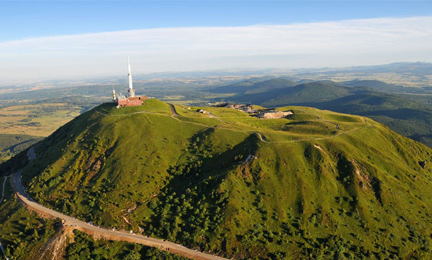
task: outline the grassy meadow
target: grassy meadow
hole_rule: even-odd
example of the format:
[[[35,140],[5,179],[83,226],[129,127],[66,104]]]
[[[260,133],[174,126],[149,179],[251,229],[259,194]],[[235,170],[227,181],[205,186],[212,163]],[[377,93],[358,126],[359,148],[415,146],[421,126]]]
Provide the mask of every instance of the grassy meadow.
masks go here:
[[[44,205],[98,225],[128,230],[162,238],[198,249],[238,259],[258,258],[267,259],[352,258],[369,259],[430,257],[432,221],[432,195],[428,192],[431,188],[432,174],[430,166],[432,151],[423,145],[397,134],[371,119],[304,107],[283,107],[279,110],[294,110],[294,115],[284,119],[260,119],[239,111],[225,108],[175,106],[180,116],[173,115],[168,105],[156,99],[150,99],[142,106],[117,109],[112,104],[103,104],[72,120],[36,146],[37,159],[25,167],[23,179],[31,196]],[[204,109],[212,114],[196,113],[196,109]]]

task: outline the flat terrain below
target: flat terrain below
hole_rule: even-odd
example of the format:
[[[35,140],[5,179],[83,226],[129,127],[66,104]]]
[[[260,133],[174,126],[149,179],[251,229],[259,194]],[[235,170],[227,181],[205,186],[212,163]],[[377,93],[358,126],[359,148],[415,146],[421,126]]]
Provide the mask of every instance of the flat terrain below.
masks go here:
[[[68,122],[80,114],[80,106],[72,106],[62,103],[47,103],[48,104],[10,106],[0,109],[0,123],[2,127],[0,129],[0,134],[23,134],[35,136],[45,137],[49,135],[61,126]]]

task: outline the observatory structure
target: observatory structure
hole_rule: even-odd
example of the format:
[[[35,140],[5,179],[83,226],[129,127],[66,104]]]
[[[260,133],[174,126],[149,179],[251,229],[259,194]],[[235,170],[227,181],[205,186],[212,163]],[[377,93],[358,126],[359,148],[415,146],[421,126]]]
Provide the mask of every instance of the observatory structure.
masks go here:
[[[127,106],[139,106],[143,104],[143,100],[147,99],[147,96],[137,96],[135,95],[135,91],[133,88],[132,75],[131,73],[130,60],[128,55],[128,82],[129,80],[128,96],[125,96],[120,93],[117,96],[114,89],[113,90],[113,101],[117,103],[117,108]]]

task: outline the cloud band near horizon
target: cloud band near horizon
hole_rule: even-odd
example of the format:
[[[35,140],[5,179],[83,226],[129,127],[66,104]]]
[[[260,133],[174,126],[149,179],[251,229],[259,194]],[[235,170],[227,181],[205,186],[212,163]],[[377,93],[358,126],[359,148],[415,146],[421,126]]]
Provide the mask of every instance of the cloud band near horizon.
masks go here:
[[[46,37],[0,42],[0,82],[17,82],[30,80],[72,78],[113,75],[120,75],[124,73],[126,56],[130,55],[134,73],[204,70],[232,68],[279,68],[332,67],[381,64],[402,61],[432,61],[432,17],[410,17],[408,18],[386,18],[280,25],[256,25],[241,27],[205,27],[161,28]]]

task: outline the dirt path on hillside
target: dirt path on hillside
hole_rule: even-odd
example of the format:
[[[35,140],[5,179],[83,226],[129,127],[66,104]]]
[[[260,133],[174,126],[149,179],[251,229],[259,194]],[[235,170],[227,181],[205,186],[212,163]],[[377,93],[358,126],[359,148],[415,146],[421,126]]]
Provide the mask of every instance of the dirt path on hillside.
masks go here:
[[[188,117],[178,114],[175,108],[171,111],[171,115],[161,113],[144,111],[137,112],[121,115],[110,115],[106,113],[97,110],[96,113],[97,113],[103,116],[114,116],[116,117],[125,116],[137,114],[154,114],[162,116],[170,117],[173,119],[183,123],[191,124],[201,126],[207,128],[217,128],[238,132],[247,132],[242,130],[236,129],[228,128],[218,125],[213,127],[202,123],[187,121],[179,119],[180,118],[185,118],[196,119],[193,117]],[[226,122],[213,115],[214,116],[210,118],[214,118],[222,122],[223,123],[228,124],[230,124]],[[253,133],[252,131],[249,132]]]
[[[216,128],[224,129],[232,131],[241,132],[246,132],[246,131],[220,126],[213,127],[200,123],[181,120],[176,117],[185,118],[191,118],[187,117],[178,114],[174,105],[167,103],[170,107],[171,115],[154,112],[141,111],[128,114],[126,115],[141,114],[155,114],[165,116],[169,116],[175,120],[185,123],[192,124],[208,128]],[[289,140],[279,141],[267,141],[264,135],[259,132],[255,132],[258,136],[260,140],[265,143],[291,143],[305,141],[311,141],[326,140],[338,137],[339,136],[357,131],[363,129],[367,127],[375,127],[372,125],[368,125],[361,127],[341,132],[335,135],[327,137],[322,137],[306,139]],[[218,120],[226,124],[230,124],[211,114],[210,113],[210,117]],[[125,115],[109,115],[99,111],[95,111],[104,116],[127,116]],[[322,120],[322,117],[316,114],[313,114],[320,120]],[[307,113],[303,110],[299,110],[301,111]],[[333,124],[335,123],[327,122]],[[337,129],[339,127],[336,125]]]
[[[169,103],[167,103],[170,107],[171,113],[176,116],[181,116],[176,110],[175,106],[173,104]]]
[[[291,140],[275,141],[267,141],[264,135],[259,132],[256,132],[260,140],[261,141],[265,143],[292,143],[306,141],[311,141],[326,140],[335,138],[339,136],[351,133],[370,127],[375,127],[372,125],[369,125],[365,126],[353,129],[346,131],[341,132],[335,135],[327,137],[323,137],[304,139]]]
[[[201,259],[217,260],[226,259],[214,255],[208,254],[184,247],[184,246],[163,240],[144,236],[124,231],[119,231],[98,227],[48,208],[41,205],[32,200],[26,193],[21,182],[21,171],[20,171],[12,175],[11,182],[12,186],[19,200],[21,200],[29,209],[34,211],[40,215],[47,218],[58,218],[62,219],[65,226],[80,230],[88,234],[93,236],[97,239],[102,238],[110,240],[124,241],[141,244],[152,247],[157,247],[158,249],[181,255],[189,258],[202,260]]]

